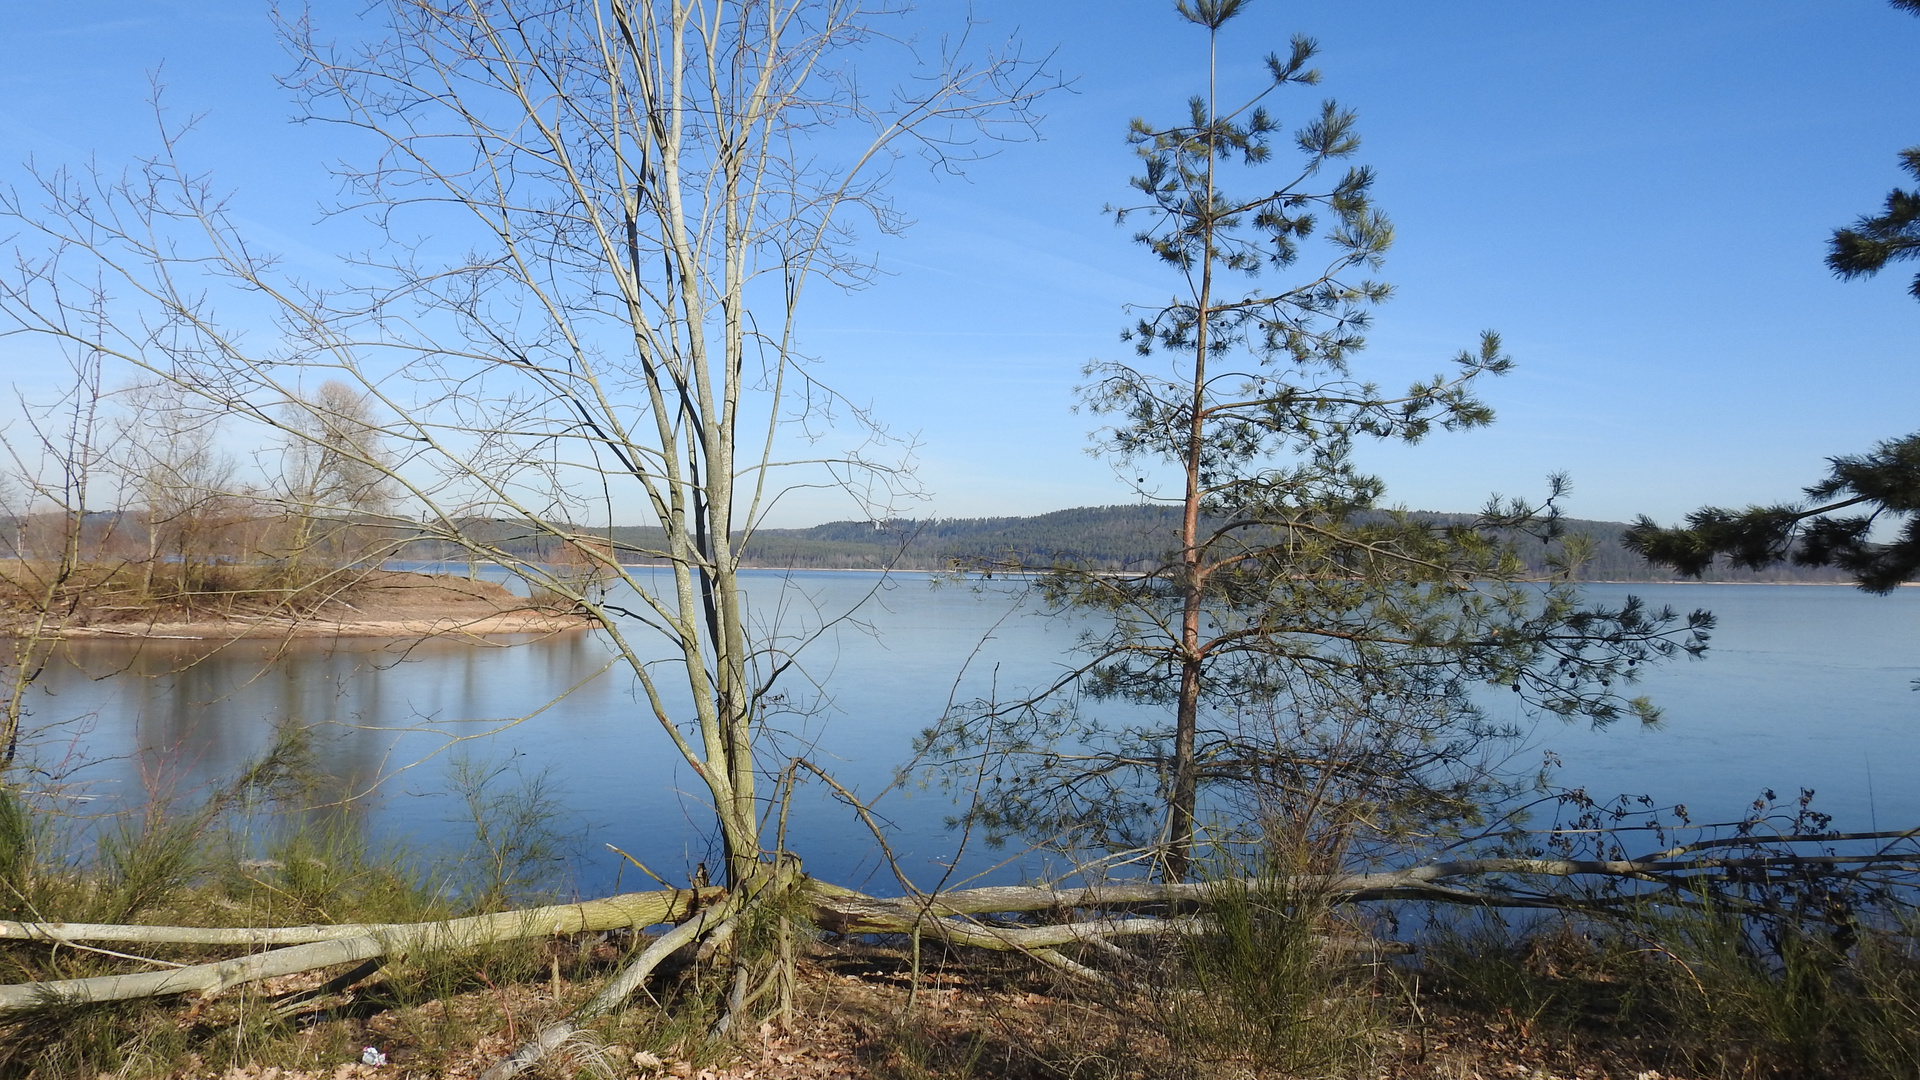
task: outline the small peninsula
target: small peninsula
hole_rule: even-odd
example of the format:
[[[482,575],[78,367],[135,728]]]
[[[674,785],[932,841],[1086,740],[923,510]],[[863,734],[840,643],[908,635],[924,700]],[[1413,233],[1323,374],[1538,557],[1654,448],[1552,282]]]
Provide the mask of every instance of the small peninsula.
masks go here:
[[[462,577],[387,570],[358,570],[308,582],[289,596],[258,589],[198,595],[196,603],[114,603],[115,590],[106,582],[91,583],[58,617],[42,622],[34,617],[22,580],[8,581],[3,630],[9,635],[69,639],[134,638],[222,640],[356,637],[360,638],[465,637],[560,633],[585,628],[592,621],[561,604],[540,602],[516,595],[497,582]]]

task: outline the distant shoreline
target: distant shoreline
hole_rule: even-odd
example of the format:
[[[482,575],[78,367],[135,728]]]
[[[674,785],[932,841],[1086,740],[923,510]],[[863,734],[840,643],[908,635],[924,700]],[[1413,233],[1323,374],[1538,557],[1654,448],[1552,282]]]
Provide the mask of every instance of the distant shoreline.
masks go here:
[[[977,577],[1005,577],[1012,578],[1038,576],[1048,572],[1044,567],[1022,570],[996,570],[990,575],[974,570],[861,567],[806,567],[750,564],[740,566],[742,570],[769,571],[795,573],[839,573]],[[1579,579],[1574,585],[1709,586],[1773,586],[1857,588],[1851,581],[1723,581],[1624,579]],[[667,569],[672,565],[665,562],[621,563],[622,570]],[[1091,572],[1100,575],[1118,575],[1138,572],[1112,570]],[[1920,582],[1902,582],[1898,588],[1920,587]],[[488,562],[481,565],[505,568],[501,563]],[[1547,579],[1518,579],[1522,581],[1543,582]]]
[[[1845,581],[1658,581],[1615,579],[1577,581],[1573,584],[1593,584],[1674,586],[1729,586],[1734,587],[1767,586],[1817,587],[1858,589],[1857,584]],[[1896,587],[1901,588],[1920,586],[1920,582],[1902,582]]]
[[[928,576],[997,577],[1015,578],[1040,576],[1048,572],[1045,568],[1022,570],[995,571],[989,575],[976,570],[947,570],[826,567],[741,566],[742,570],[760,570],[799,573],[828,573],[911,574]],[[1856,589],[1857,585],[1848,581],[1726,581],[1622,579],[1585,579],[1571,582],[1576,585],[1690,586],[1780,586],[1841,588]],[[668,564],[659,563],[622,564],[623,569],[665,568]],[[1113,570],[1089,572],[1099,576],[1122,575],[1137,572]],[[1546,583],[1547,579],[1518,578],[1521,583]],[[1920,582],[1902,582],[1898,588],[1920,587]]]

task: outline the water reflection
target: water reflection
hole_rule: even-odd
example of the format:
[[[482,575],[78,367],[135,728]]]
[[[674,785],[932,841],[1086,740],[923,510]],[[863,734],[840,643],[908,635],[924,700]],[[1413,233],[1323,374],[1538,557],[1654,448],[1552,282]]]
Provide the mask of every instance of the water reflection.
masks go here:
[[[231,775],[268,748],[279,723],[311,724],[331,797],[361,795],[334,811],[378,837],[448,850],[466,842],[460,800],[448,792],[448,762],[454,754],[557,782],[578,852],[567,888],[602,893],[628,873],[603,844],[614,843],[671,877],[715,857],[700,785],[679,759],[602,637],[581,633],[503,644],[350,640],[231,644],[210,652],[198,642],[73,641],[37,689],[32,705],[42,761],[90,760],[74,779],[103,804],[136,805],[153,789],[188,791]],[[1820,802],[1843,828],[1920,824],[1920,741],[1912,738],[1920,697],[1908,689],[1920,627],[1920,588],[1882,599],[1841,588],[1665,586],[1636,588],[1659,603],[1715,608],[1723,617],[1709,660],[1651,672],[1644,688],[1670,709],[1665,729],[1590,731],[1549,721],[1536,727],[1530,759],[1550,748],[1569,761],[1562,777],[1601,792],[1644,792],[1692,804],[1698,817],[1735,813],[1762,788],[1820,787]],[[1014,594],[928,588],[925,578],[900,576],[861,611],[861,621],[829,627],[787,684],[799,697],[786,735],[764,744],[775,767],[800,747],[866,797],[888,785],[918,732],[938,717],[949,698],[1047,682],[1069,657],[1076,631],[1048,618],[1008,617]],[[812,872],[847,884],[894,888],[858,819],[815,785],[795,797],[789,826]],[[873,575],[819,573],[754,577],[763,619],[803,633],[876,587]],[[942,794],[894,790],[878,809],[898,829],[892,845],[916,880],[938,881],[958,842],[943,823],[955,810]],[[959,876],[994,865],[1002,852],[965,851]],[[1599,586],[1597,598],[1617,602],[1625,587]],[[1015,877],[1033,866],[1016,863],[994,876]],[[1510,695],[1496,694],[1495,707],[1512,710]]]
[[[311,727],[328,799],[347,799],[337,811],[381,836],[442,850],[465,841],[464,807],[448,789],[449,762],[462,758],[558,782],[580,855],[572,884],[584,893],[605,890],[624,872],[605,844],[614,843],[670,877],[717,860],[701,785],[674,752],[628,672],[600,634],[576,633],[489,643],[352,639],[234,643],[210,650],[202,643],[164,640],[71,642],[40,684],[34,722],[85,717],[39,743],[41,757],[89,759],[75,779],[101,806],[136,805],[156,789],[190,792],[232,776],[270,748],[278,725]],[[781,738],[766,745],[775,757],[803,748],[855,790],[871,793],[890,783],[915,734],[938,717],[967,657],[1017,600],[960,589],[929,590],[924,577],[892,585],[854,621],[826,629],[788,681],[793,710]],[[886,886],[871,836],[822,791],[796,796],[789,823],[815,871]],[[765,622],[788,634],[819,634],[822,615],[846,610],[876,586],[871,575],[761,576]],[[882,810],[904,833],[897,845],[912,872],[938,875],[955,852],[942,822],[953,809],[941,798],[894,792]],[[1050,623],[1016,621],[1023,677],[1044,677],[1064,653],[1071,637]],[[655,670],[670,709],[689,714],[674,671]]]

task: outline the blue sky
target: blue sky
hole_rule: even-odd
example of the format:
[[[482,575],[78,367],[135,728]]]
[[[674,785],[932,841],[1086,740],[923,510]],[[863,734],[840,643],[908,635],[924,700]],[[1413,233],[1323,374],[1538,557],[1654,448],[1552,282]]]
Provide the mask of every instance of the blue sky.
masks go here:
[[[1281,118],[1302,118],[1327,95],[1358,110],[1378,197],[1400,235],[1382,276],[1397,286],[1356,369],[1391,386],[1434,371],[1487,327],[1501,331],[1519,368],[1483,391],[1500,415],[1494,428],[1366,451],[1363,459],[1388,479],[1389,500],[1415,508],[1472,509],[1490,493],[1532,494],[1548,471],[1571,472],[1577,517],[1677,516],[1704,502],[1739,503],[1787,497],[1822,472],[1822,460],[1920,427],[1920,306],[1903,292],[1912,270],[1841,284],[1820,263],[1829,231],[1874,208],[1901,180],[1894,153],[1920,139],[1920,20],[1880,2],[1355,3],[1255,1],[1223,40],[1230,73],[1256,77],[1259,58],[1298,31],[1320,40],[1323,85],[1279,100]],[[914,228],[872,246],[888,276],[857,294],[814,293],[803,340],[836,385],[921,441],[921,480],[934,496],[916,512],[971,517],[1128,500],[1105,464],[1082,453],[1090,421],[1069,411],[1082,364],[1120,355],[1126,305],[1164,302],[1172,286],[1100,209],[1126,196],[1128,119],[1175,117],[1200,84],[1205,39],[1158,0],[981,1],[972,8],[994,34],[1018,30],[1033,53],[1051,50],[1074,90],[1048,100],[1042,141],[1010,146],[957,181],[903,166],[895,191]],[[329,242],[314,209],[332,190],[322,165],[340,152],[326,131],[286,123],[292,107],[272,79],[289,66],[260,3],[91,3],[0,7],[0,176],[17,183],[18,160],[117,162],[152,147],[148,73],[159,71],[175,114],[206,113],[188,154],[236,191],[242,219],[295,265],[324,270]],[[964,5],[935,1],[905,20],[930,34],[956,23]],[[0,379],[42,391],[44,374],[0,345]],[[779,525],[839,516],[836,507],[795,501]]]

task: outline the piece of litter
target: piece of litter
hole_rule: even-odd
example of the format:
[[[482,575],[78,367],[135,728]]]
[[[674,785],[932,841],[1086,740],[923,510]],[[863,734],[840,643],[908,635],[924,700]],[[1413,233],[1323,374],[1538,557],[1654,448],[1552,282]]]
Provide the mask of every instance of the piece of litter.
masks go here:
[[[640,1050],[633,1053],[633,1061],[636,1067],[647,1069],[662,1069],[666,1063],[660,1057],[646,1050]]]
[[[388,1058],[386,1054],[373,1046],[367,1046],[363,1048],[360,1060],[362,1064],[370,1066],[383,1066],[388,1064]]]

